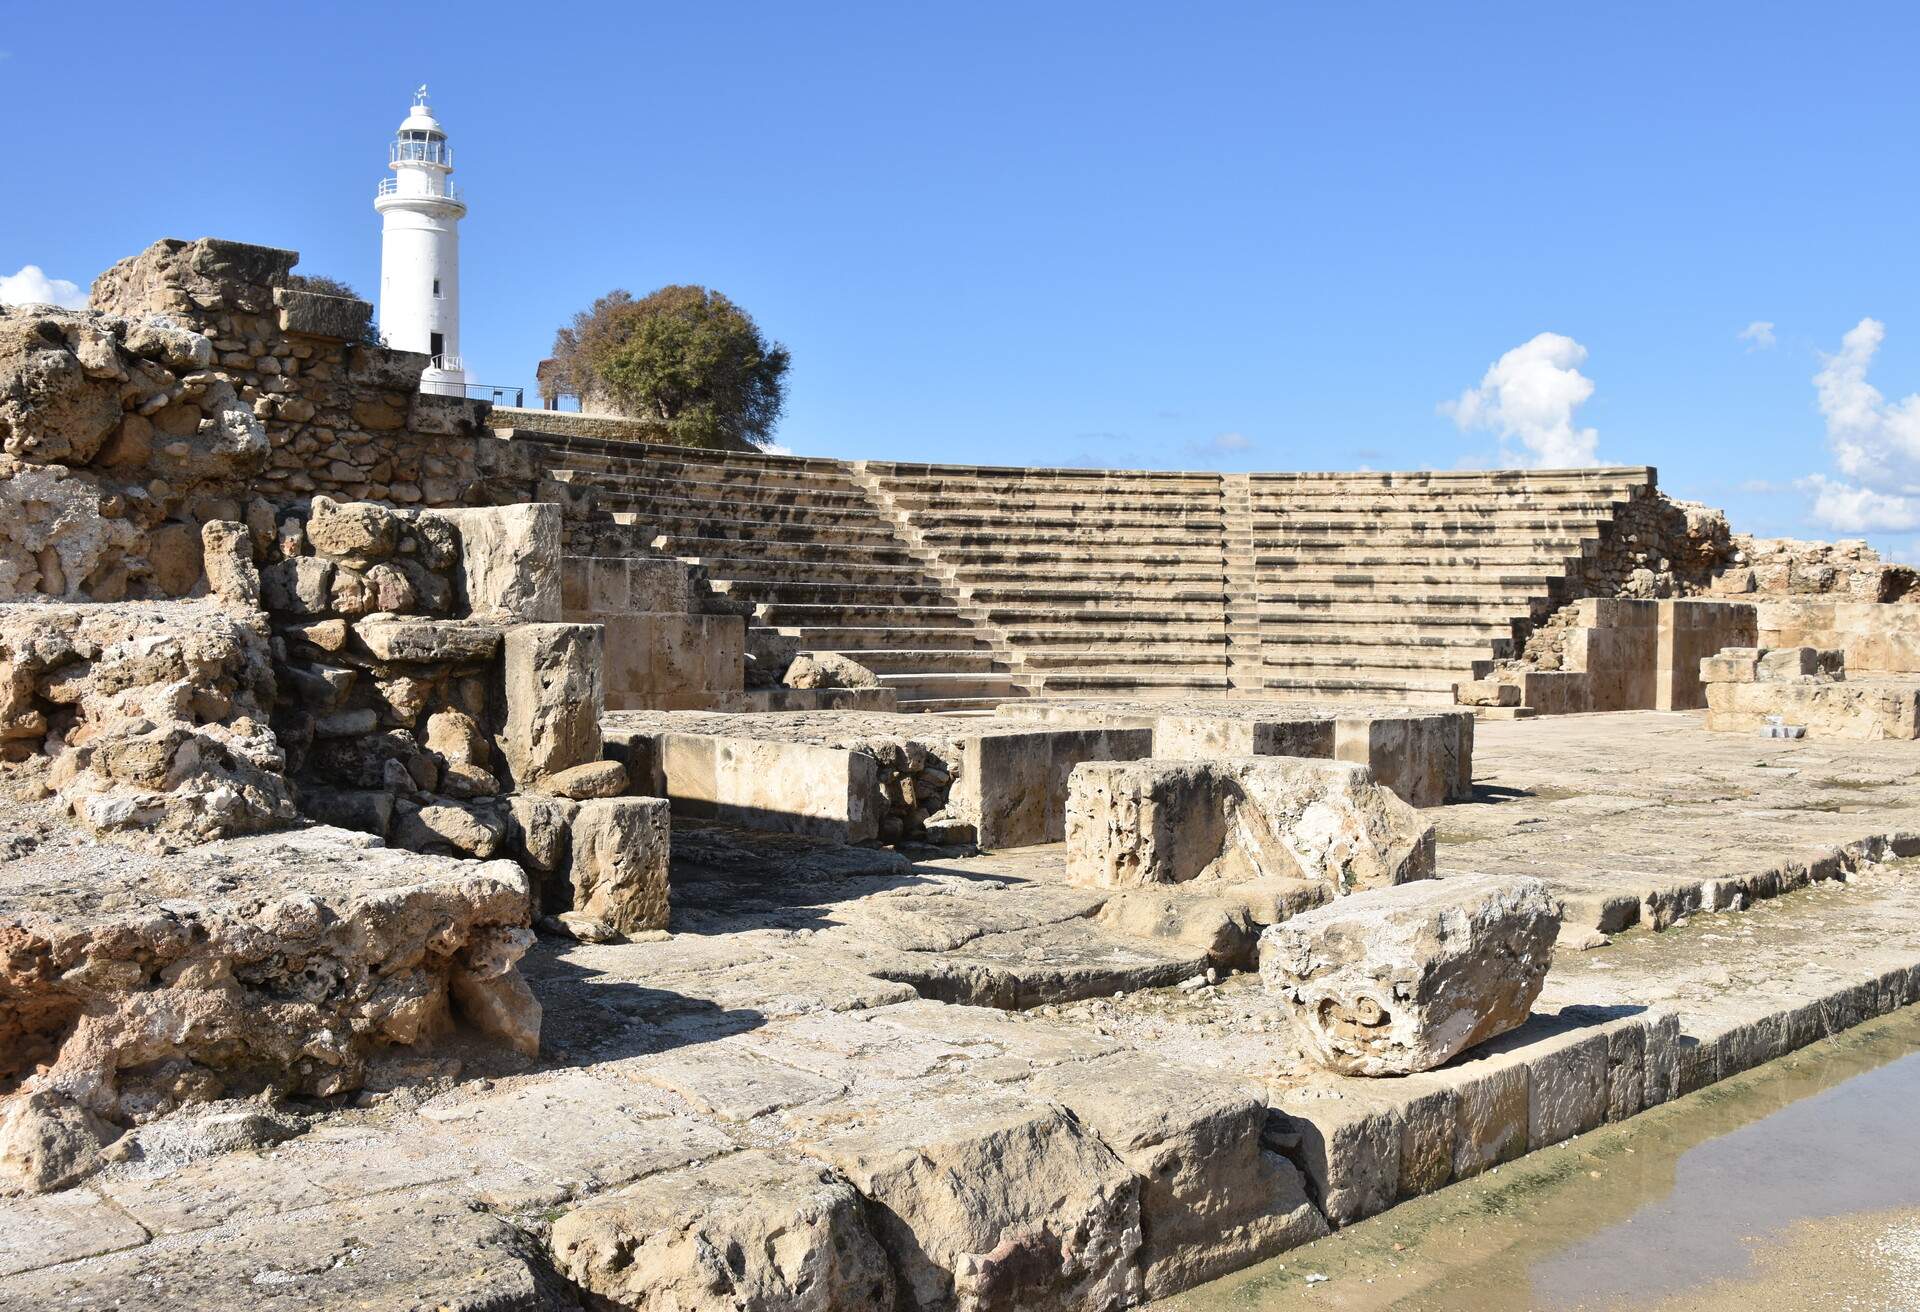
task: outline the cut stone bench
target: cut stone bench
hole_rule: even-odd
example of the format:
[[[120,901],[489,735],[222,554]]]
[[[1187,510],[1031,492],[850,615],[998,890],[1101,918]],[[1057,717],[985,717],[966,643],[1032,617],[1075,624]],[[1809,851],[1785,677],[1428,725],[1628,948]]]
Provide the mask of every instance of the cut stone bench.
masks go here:
[[[668,797],[675,813],[850,843],[912,838],[1004,849],[1059,841],[1065,836],[1068,775],[1082,761],[1140,758],[1151,753],[1151,729],[1084,725],[1019,728],[996,721],[957,721],[902,713],[815,711],[744,716],[693,712],[627,712],[608,716],[606,730],[612,749],[628,766],[638,788]]]

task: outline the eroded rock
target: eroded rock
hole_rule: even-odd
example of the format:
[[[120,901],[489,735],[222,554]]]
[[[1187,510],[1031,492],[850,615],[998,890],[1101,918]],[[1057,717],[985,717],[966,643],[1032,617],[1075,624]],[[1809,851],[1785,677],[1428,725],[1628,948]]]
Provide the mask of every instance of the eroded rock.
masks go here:
[[[1083,886],[1104,887],[1285,878],[1323,880],[1340,892],[1389,886],[1432,875],[1435,831],[1414,809],[1375,782],[1367,767],[1346,762],[1280,757],[1247,757],[1207,761],[1092,761],[1075,766],[1068,784],[1066,831],[1069,878]]]
[[[1464,875],[1369,892],[1303,913],[1262,933],[1259,965],[1266,989],[1287,1009],[1311,1055],[1330,1069],[1354,1075],[1397,1075],[1432,1069],[1473,1046],[1523,1025],[1546,977],[1561,916],[1545,882],[1527,877]]]

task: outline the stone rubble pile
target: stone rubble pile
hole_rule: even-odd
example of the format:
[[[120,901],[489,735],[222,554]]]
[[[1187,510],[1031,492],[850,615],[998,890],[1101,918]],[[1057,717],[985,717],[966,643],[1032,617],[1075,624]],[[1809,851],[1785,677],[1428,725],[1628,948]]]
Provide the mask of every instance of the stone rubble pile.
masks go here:
[[[0,756],[10,762],[45,761],[44,780],[76,817],[96,831],[153,836],[157,841],[198,842],[285,825],[295,818],[282,747],[269,724],[275,686],[266,627],[257,614],[243,619],[204,602],[118,605],[0,604]]]
[[[269,456],[268,436],[227,377],[211,367],[212,343],[162,318],[25,306],[0,309],[0,601],[37,597],[105,602],[189,596],[201,579],[199,517],[195,514],[256,474]]]

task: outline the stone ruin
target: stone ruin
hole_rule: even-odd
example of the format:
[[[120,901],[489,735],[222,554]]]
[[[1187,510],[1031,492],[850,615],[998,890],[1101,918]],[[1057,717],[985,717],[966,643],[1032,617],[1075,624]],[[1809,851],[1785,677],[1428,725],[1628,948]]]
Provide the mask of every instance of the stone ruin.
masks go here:
[[[1889,872],[1920,852],[1920,801],[1896,739],[1915,738],[1912,573],[1851,544],[1756,543],[1712,511],[1662,497],[1651,469],[1335,475],[1156,473],[834,461],[661,446],[644,426],[420,395],[424,358],[371,344],[365,304],[288,287],[294,253],[208,240],[162,242],[101,276],[89,311],[0,307],[0,1301],[75,1307],[290,1297],[298,1307],[1115,1308],[1175,1293],[1920,997],[1920,951],[1885,933],[1806,983],[1791,934],[1767,967],[1792,985],[1665,1011],[1630,1004],[1581,959],[1612,939],[1840,881],[1888,924],[1920,925]],[[1707,730],[1792,720],[1873,805],[1831,806],[1796,768],[1760,782],[1731,741],[1630,714],[1704,711]],[[1694,1003],[1677,957],[1619,983]],[[1564,729],[1506,721],[1613,711]],[[1711,804],[1772,790],[1734,818]]]

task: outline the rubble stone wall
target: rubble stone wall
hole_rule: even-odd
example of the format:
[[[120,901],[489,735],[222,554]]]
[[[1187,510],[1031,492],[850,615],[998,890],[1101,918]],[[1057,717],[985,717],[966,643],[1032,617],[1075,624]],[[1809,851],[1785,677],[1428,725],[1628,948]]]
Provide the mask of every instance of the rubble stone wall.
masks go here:
[[[485,504],[502,499],[484,487],[488,477],[481,441],[495,445],[482,424],[486,404],[418,392],[427,357],[369,343],[370,306],[364,302],[290,289],[285,285],[298,253],[211,239],[162,241],[106,270],[93,285],[93,308],[129,318],[164,314],[176,325],[204,336],[212,350],[203,367],[227,383],[266,429],[271,453],[252,485],[262,495],[279,503],[324,492],[341,498],[434,506]]]

